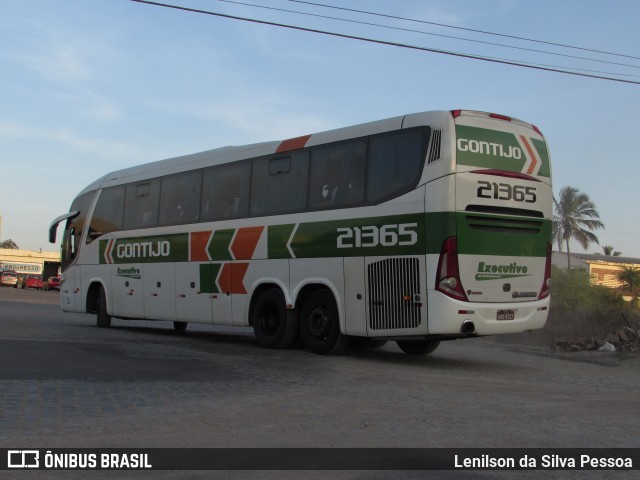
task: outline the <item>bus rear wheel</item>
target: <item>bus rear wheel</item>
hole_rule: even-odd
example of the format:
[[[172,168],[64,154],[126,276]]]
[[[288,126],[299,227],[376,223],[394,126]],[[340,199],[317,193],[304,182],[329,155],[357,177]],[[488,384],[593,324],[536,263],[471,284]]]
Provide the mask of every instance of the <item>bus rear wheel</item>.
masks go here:
[[[97,326],[100,328],[109,328],[111,325],[111,317],[108,313],[107,308],[106,294],[104,288],[105,287],[100,286],[98,296],[97,302],[96,303],[97,307],[96,311],[97,317]]]
[[[431,341],[427,340],[409,341],[410,340],[402,341],[398,340],[396,342],[398,346],[404,353],[412,355],[427,355],[431,353],[436,350],[440,343],[440,341]]]
[[[260,293],[253,307],[251,322],[258,343],[262,346],[281,349],[290,347],[294,342],[298,333],[298,323],[295,317],[295,311],[286,308],[284,296],[280,290],[276,288],[271,288]]]
[[[301,313],[300,334],[306,348],[315,353],[339,355],[345,351],[349,344],[349,337],[342,334],[340,330],[339,315],[335,299],[330,291],[322,289],[313,291],[304,301]]]

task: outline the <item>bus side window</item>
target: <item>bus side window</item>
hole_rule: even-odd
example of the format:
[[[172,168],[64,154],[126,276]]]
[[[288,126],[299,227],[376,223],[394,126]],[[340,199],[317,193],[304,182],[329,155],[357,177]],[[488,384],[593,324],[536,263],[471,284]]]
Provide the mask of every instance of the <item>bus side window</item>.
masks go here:
[[[201,221],[220,220],[247,216],[249,203],[249,190],[251,171],[251,162],[244,161],[221,166],[209,168],[204,171],[202,187],[201,213],[200,217]]]
[[[124,229],[148,228],[157,226],[158,220],[158,211],[160,187],[160,179],[157,178],[152,180],[141,183],[135,183],[126,185],[125,198],[124,221]]]
[[[296,212],[306,209],[307,195],[309,154],[307,150],[292,152],[289,156],[267,157],[255,159],[253,163],[251,194],[251,215],[264,215]]]
[[[162,182],[160,199],[159,222],[161,226],[191,223],[198,223],[200,214],[200,206],[202,179],[202,175],[201,171],[194,171],[181,174],[163,177]]]
[[[363,204],[364,195],[366,157],[367,143],[365,138],[358,140],[314,148],[312,152],[311,167],[311,178],[309,192],[309,209],[316,209],[353,207]]]
[[[110,232],[122,230],[125,186],[116,186],[108,188],[102,190],[92,216],[86,242],[90,243],[95,239]]]
[[[406,132],[379,135],[372,137],[370,142],[369,161],[367,184],[367,204],[376,204],[402,194],[413,188],[418,181],[425,161],[426,149],[425,134],[424,130],[410,130]]]

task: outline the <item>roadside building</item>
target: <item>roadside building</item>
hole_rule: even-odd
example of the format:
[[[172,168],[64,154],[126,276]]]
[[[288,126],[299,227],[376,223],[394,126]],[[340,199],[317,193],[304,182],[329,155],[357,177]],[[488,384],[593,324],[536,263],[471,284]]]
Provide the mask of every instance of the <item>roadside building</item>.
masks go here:
[[[46,278],[58,274],[60,267],[60,252],[49,252],[13,249],[0,249],[0,269],[5,270],[13,270],[21,277],[31,274],[39,274]]]
[[[586,271],[590,275],[591,284],[617,289],[623,286],[618,278],[618,273],[627,267],[636,269],[640,269],[640,259],[627,257],[621,257],[609,256],[598,254],[587,254],[571,253],[570,257],[571,269],[577,269]],[[552,263],[557,267],[563,269],[567,269],[567,252],[553,252],[552,259]]]

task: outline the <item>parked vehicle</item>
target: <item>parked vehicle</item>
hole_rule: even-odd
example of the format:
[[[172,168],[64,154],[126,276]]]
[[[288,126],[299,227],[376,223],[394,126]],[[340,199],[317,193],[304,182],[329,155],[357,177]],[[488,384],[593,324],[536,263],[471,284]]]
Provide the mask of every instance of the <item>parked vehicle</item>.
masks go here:
[[[25,289],[34,288],[38,290],[43,290],[43,280],[41,275],[28,275],[24,280],[22,284],[22,288]]]
[[[15,287],[17,284],[18,280],[17,275],[15,272],[6,270],[0,273],[0,285],[4,286],[8,286]]]
[[[60,291],[60,277],[58,276],[53,276],[48,278],[44,285],[43,285],[45,290],[55,290]]]

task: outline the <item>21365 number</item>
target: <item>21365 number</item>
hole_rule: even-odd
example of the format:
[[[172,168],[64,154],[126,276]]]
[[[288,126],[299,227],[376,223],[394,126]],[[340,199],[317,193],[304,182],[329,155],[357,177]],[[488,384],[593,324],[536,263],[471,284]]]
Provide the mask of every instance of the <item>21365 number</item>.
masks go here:
[[[370,248],[380,246],[387,247],[415,245],[418,240],[417,223],[406,223],[404,224],[396,224],[384,225],[380,227],[373,225],[357,227],[353,227],[337,228],[337,248]]]
[[[536,188],[532,186],[527,186],[517,185],[513,186],[509,184],[484,181],[478,181],[477,197],[509,201],[513,200],[517,202],[535,203],[537,199],[536,192]]]

